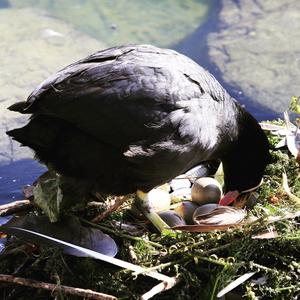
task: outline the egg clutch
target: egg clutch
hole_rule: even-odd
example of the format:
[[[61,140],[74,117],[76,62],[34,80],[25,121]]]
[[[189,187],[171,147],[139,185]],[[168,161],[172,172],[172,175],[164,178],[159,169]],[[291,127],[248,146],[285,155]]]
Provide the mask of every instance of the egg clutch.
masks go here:
[[[209,174],[203,174],[203,166],[199,165],[186,173],[178,176],[169,183],[158,187],[150,191],[148,195],[149,201],[148,205],[152,209],[171,227],[190,225],[216,224],[221,225],[228,223],[228,218],[224,218],[225,214],[232,220],[234,218],[236,223],[240,222],[245,216],[244,210],[238,210],[233,207],[225,206],[218,204],[223,195],[221,185],[217,180],[212,177],[207,177]],[[131,208],[131,213],[136,217],[141,218],[142,216],[134,201]],[[199,175],[206,175],[200,178]]]

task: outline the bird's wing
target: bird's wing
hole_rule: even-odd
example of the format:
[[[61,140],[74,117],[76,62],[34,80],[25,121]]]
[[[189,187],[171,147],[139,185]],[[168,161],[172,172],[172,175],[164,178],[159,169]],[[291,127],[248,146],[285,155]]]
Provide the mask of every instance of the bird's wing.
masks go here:
[[[191,140],[200,139],[199,127],[204,116],[207,120],[210,108],[218,111],[222,110],[222,103],[226,93],[214,78],[196,64],[187,58],[171,50],[163,50],[149,46],[136,47],[129,46],[110,49],[96,53],[63,69],[43,82],[29,97],[24,111],[28,113],[43,114],[59,118],[69,122],[82,130],[106,143],[119,147],[126,147],[131,144],[140,144],[144,141],[153,142],[166,137],[166,131],[177,130],[179,135],[189,136]],[[210,120],[213,124],[214,115],[210,115]]]

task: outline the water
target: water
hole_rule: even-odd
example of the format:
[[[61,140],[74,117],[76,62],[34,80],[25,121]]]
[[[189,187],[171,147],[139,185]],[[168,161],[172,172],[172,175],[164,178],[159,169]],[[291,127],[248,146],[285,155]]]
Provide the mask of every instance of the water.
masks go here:
[[[0,166],[0,204],[6,203],[12,201],[24,199],[21,188],[27,185],[31,185],[36,178],[43,172],[45,171],[45,167],[42,166],[33,160],[28,159],[26,160],[20,160],[4,166]]]
[[[277,0],[265,2],[261,0],[212,0],[193,1],[173,0],[158,1],[146,0],[103,0],[99,1],[65,0],[56,1],[48,0],[0,0],[0,53],[3,58],[0,62],[0,84],[1,88],[0,105],[0,204],[22,198],[21,187],[34,181],[45,169],[32,159],[32,154],[25,149],[20,149],[19,145],[8,140],[5,135],[6,129],[20,127],[26,120],[6,111],[6,107],[15,102],[25,99],[34,87],[56,70],[101,48],[127,43],[150,43],[175,49],[187,55],[209,70],[233,96],[241,102],[259,120],[277,118],[287,106],[291,96],[300,94],[298,82],[300,81],[299,60],[300,39],[296,35],[299,30],[292,30],[300,26],[300,19],[293,12],[300,3],[295,0],[281,1]],[[293,35],[290,39],[290,44],[282,39],[289,35],[283,30],[287,30]],[[238,48],[240,40],[246,47]],[[276,28],[277,23],[287,25]],[[267,22],[260,25],[261,19]],[[275,44],[279,39],[280,45]],[[273,5],[272,9],[266,5]],[[240,53],[241,58],[235,53]]]
[[[83,32],[104,42],[108,46],[131,43],[145,43],[156,44],[162,46],[169,46],[180,40],[197,28],[198,24],[203,21],[208,11],[210,0],[194,0],[190,1],[176,0],[164,0],[160,1],[146,0],[91,0],[87,1],[77,0],[11,0],[12,7],[31,8],[36,8],[45,10],[52,15],[64,21],[73,27]]]
[[[207,36],[222,29],[225,26],[220,19],[220,15],[222,7],[221,1],[217,0],[213,0],[211,3],[211,9],[207,19],[201,24],[198,27],[195,31],[173,46],[174,49],[188,56],[212,73],[222,85],[230,94],[233,97],[245,106],[250,113],[252,113],[258,121],[275,119],[281,117],[283,108],[280,112],[274,110],[266,105],[258,102],[254,95],[251,96],[244,94],[242,88],[228,81],[224,80],[222,72],[209,54],[209,46],[207,42]],[[236,3],[245,2],[244,0],[237,0]],[[253,71],[255,71],[255,66],[253,66]]]

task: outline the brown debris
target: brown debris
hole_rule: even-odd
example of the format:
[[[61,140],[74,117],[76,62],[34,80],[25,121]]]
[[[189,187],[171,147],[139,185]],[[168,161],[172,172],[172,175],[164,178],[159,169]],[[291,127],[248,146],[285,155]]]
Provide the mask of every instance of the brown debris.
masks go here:
[[[100,222],[112,213],[120,208],[123,204],[125,202],[131,198],[131,194],[129,194],[129,195],[117,197],[115,203],[106,210],[97,216],[91,221],[94,223],[98,223]]]
[[[19,277],[15,277],[11,275],[0,274],[0,282],[4,282],[9,283],[26,286],[34,288],[48,290],[52,292],[50,293],[56,292],[60,292],[71,295],[82,297],[86,299],[105,300],[116,300],[117,298],[111,295],[100,293],[90,290],[61,285],[49,283],[42,282],[35,280],[24,278]]]
[[[17,212],[18,212],[29,209],[33,207],[33,203],[31,201],[27,200],[16,200],[18,201],[11,202],[6,204],[0,205],[0,215],[1,217],[13,214]]]

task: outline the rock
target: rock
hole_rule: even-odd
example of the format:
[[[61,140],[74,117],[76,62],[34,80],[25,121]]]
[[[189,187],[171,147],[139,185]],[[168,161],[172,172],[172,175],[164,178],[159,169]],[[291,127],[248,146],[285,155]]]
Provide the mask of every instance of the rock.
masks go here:
[[[225,82],[240,87],[244,95],[278,112],[287,109],[293,95],[300,96],[300,33],[299,29],[300,23],[300,1],[290,0],[283,1],[279,0],[243,0],[239,1],[231,0],[222,0],[219,18],[220,24],[218,31],[210,33],[207,39],[210,58],[222,72],[222,76]]]
[[[27,147],[19,147],[19,144],[9,139],[5,132],[10,129],[22,126],[28,117],[8,111],[7,107],[17,101],[25,100],[31,91],[42,81],[55,72],[69,64],[91,53],[105,48],[104,44],[73,29],[65,23],[41,11],[29,9],[4,9],[0,11],[0,17],[1,21],[0,26],[1,37],[0,42],[0,85],[1,89],[0,102],[0,165],[24,158],[30,158],[34,155]]]

